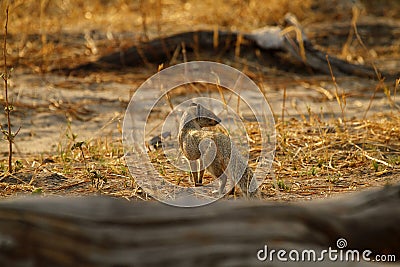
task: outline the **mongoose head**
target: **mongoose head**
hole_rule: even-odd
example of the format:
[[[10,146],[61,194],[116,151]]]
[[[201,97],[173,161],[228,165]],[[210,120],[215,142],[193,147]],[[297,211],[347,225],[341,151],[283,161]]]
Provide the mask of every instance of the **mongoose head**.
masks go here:
[[[187,127],[200,128],[214,126],[220,123],[221,119],[212,112],[200,104],[192,103],[187,110],[183,114],[180,126],[181,129],[186,126]]]
[[[220,123],[221,119],[210,110],[206,108],[200,104],[192,103],[189,108],[190,112],[193,114],[195,114],[194,118],[197,123],[201,128],[204,127],[214,126]]]

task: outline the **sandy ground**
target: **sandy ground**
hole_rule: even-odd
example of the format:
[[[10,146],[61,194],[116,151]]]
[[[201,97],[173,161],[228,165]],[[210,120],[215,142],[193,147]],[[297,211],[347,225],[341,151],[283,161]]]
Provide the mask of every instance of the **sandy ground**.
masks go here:
[[[119,75],[119,81],[99,81],[95,78],[100,74],[92,74],[85,78],[60,76],[55,74],[47,74],[39,75],[20,72],[13,73],[12,86],[12,96],[16,111],[12,113],[14,130],[21,128],[16,140],[17,157],[29,154],[56,153],[58,145],[67,139],[66,133],[73,133],[77,135],[77,140],[89,140],[101,137],[108,137],[117,138],[121,135],[122,122],[126,107],[134,90],[139,86],[144,79],[131,80],[129,76],[135,76],[134,69],[132,74],[125,74]],[[308,77],[294,75],[287,79],[283,77],[274,78],[269,76],[263,85],[267,99],[274,114],[281,117],[283,101],[283,88],[286,87],[285,114],[287,118],[294,117],[298,118],[309,117],[310,112],[318,114],[327,119],[333,119],[341,117],[341,109],[335,97],[336,89],[329,76],[321,75],[315,75]],[[377,92],[371,104],[371,100],[377,81],[352,77],[345,77],[336,79],[340,92],[346,92],[346,101],[345,114],[347,118],[353,118],[362,119],[365,114],[370,117],[377,113],[398,112],[394,105],[400,106],[400,96],[395,99],[396,103],[391,102],[382,91]],[[7,151],[7,143],[1,142],[1,151]],[[159,124],[157,120],[149,123]]]

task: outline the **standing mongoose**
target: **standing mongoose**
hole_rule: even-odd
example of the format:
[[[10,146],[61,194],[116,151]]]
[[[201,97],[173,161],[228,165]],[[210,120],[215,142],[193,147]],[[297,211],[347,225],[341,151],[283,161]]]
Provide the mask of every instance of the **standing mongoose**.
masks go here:
[[[184,113],[181,119],[179,130],[178,138],[178,142],[181,150],[185,157],[190,161],[191,177],[196,186],[202,186],[202,178],[204,173],[204,169],[200,161],[200,166],[197,166],[196,161],[201,158],[201,153],[199,149],[199,145],[201,140],[193,135],[196,131],[201,131],[203,127],[207,127],[214,126],[220,123],[221,121],[213,112],[207,109],[203,106],[199,104],[192,103],[188,109]]]
[[[178,141],[182,152],[191,163],[191,174],[194,180],[196,186],[202,185],[202,179],[204,172],[204,161],[209,162],[206,170],[215,178],[220,178],[220,187],[218,191],[219,195],[223,195],[228,176],[236,184],[238,184],[243,194],[247,197],[253,197],[257,194],[252,170],[248,166],[246,161],[237,149],[232,143],[229,137],[223,133],[204,130],[203,127],[214,126],[222,121],[211,111],[207,109],[202,105],[193,103],[184,113],[181,120]],[[200,158],[200,170],[192,163]]]

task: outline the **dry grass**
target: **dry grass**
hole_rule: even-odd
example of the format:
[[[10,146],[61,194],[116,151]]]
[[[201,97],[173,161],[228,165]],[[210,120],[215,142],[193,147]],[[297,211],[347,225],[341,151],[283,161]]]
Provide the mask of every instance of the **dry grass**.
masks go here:
[[[216,1],[207,0],[177,1],[156,0],[144,1],[129,1],[121,0],[103,1],[99,0],[91,1],[76,0],[72,1],[51,1],[47,0],[35,1],[31,0],[21,1],[12,1],[10,12],[10,19],[13,23],[9,33],[27,34],[36,33],[56,33],[60,31],[79,32],[83,29],[117,32],[125,31],[136,32],[147,30],[146,35],[163,34],[194,27],[212,27],[217,26],[235,30],[249,30],[278,22],[287,11],[295,13],[301,20],[310,14],[311,0],[302,1],[298,0],[288,1],[290,0],[261,2],[253,0],[247,1],[224,1],[220,0]]]
[[[249,30],[278,22],[286,12],[292,12],[304,23],[338,17],[338,13],[318,13],[313,7],[313,1],[288,0],[280,1],[213,1],[209,0],[177,1],[158,0],[133,2],[120,0],[104,1],[30,1],[13,1],[10,5],[10,21],[9,30],[11,36],[8,53],[12,65],[37,72],[44,72],[58,65],[66,65],[76,61],[87,61],[101,53],[106,53],[115,47],[127,45],[131,42],[198,28],[213,28],[217,26],[232,30]],[[269,178],[262,187],[263,196],[269,199],[290,200],[323,197],[340,192],[354,191],[362,188],[400,182],[400,122],[398,110],[393,104],[393,112],[365,118],[348,119],[344,109],[341,120],[324,118],[311,112],[300,119],[285,118],[283,109],[281,118],[276,118],[277,148],[274,164],[275,181]],[[121,140],[110,138],[96,138],[80,144],[71,131],[59,141],[58,152],[50,155],[30,155],[15,162],[16,174],[9,175],[3,159],[0,168],[0,197],[8,197],[20,194],[71,195],[102,194],[133,199],[149,199],[130,175],[124,161]],[[182,185],[188,185],[186,173],[176,171],[160,152],[150,152],[153,163],[169,181]],[[107,36],[98,42],[94,46],[89,37],[78,36],[93,31]],[[251,148],[250,166],[255,166],[260,144],[256,142]],[[258,133],[253,123],[247,122],[246,126],[250,137],[256,141]],[[101,81],[124,79],[115,74],[90,77]],[[388,89],[388,100],[395,103],[397,87]],[[143,80],[152,72],[147,71],[125,79]],[[262,75],[249,72],[249,76],[263,81]],[[120,36],[127,32],[134,33],[128,41]],[[344,104],[345,99],[339,100],[338,105]]]
[[[276,156],[274,162],[275,181],[270,176],[262,186],[263,197],[278,200],[294,200],[326,197],[336,193],[353,191],[365,188],[400,182],[400,118],[394,115],[381,115],[369,120],[353,120],[343,124],[338,121],[324,121],[316,116],[311,122],[292,119],[283,123],[279,119],[276,126],[278,131]],[[83,145],[80,151],[75,142],[71,140],[59,148],[59,154],[44,158],[35,158],[20,160],[15,174],[3,176],[0,180],[1,196],[5,197],[21,194],[41,193],[62,195],[66,194],[73,195],[101,194],[132,199],[149,199],[129,174],[123,158],[123,150],[120,140],[95,140]],[[188,180],[188,173],[177,170],[164,156],[161,151],[148,152],[155,168],[170,182],[184,186],[191,186]],[[251,138],[257,142],[251,145],[250,155],[250,166],[255,167],[260,145],[258,130],[254,123],[248,122],[246,127]],[[205,175],[205,184],[212,180],[210,176]]]
[[[317,198],[330,196],[335,193],[353,191],[364,188],[400,182],[400,118],[396,115],[381,115],[368,120],[352,120],[344,124],[337,120],[324,120],[313,114],[311,121],[300,121],[296,119],[285,121],[278,120],[276,127],[278,131],[276,156],[274,162],[275,177],[269,177],[262,186],[263,196],[268,199],[285,200]],[[153,165],[169,182],[183,186],[192,186],[188,179],[188,173],[176,169],[160,150],[149,152]],[[250,166],[255,168],[261,147],[257,123],[247,122],[246,127],[250,138],[256,141],[250,148]],[[212,176],[205,174],[205,184],[212,182]]]
[[[352,120],[344,124],[337,121],[324,121],[317,117],[313,122],[292,120],[285,123],[286,127],[279,135],[276,160],[276,171],[277,177],[282,179],[290,192],[304,196],[328,196],[334,192],[351,191],[361,188],[393,183],[399,181],[400,159],[400,140],[399,136],[400,126],[400,121],[397,115],[382,116],[375,117],[370,120]]]

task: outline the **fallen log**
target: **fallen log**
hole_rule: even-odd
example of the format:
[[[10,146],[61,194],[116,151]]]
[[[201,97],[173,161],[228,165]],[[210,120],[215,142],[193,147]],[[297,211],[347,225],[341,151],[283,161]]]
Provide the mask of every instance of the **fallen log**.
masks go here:
[[[290,54],[292,58],[303,63],[312,69],[327,74],[331,74],[326,57],[327,53],[319,50],[309,41],[297,19],[291,14],[285,15],[285,26],[267,26],[249,33],[223,31],[219,30],[215,31],[206,30],[185,32],[173,35],[163,38],[159,38],[143,43],[103,56],[96,61],[81,65],[68,72],[75,72],[81,70],[112,69],[116,69],[128,66],[141,66],[152,63],[168,65],[168,63],[177,51],[185,50],[192,51],[196,54],[201,50],[214,52],[216,55],[222,51],[233,50],[237,53],[237,51],[244,50],[259,49],[273,53],[277,51],[284,51]],[[329,56],[331,67],[335,76],[351,75],[365,77],[373,77],[377,75],[377,70],[368,66],[353,64],[330,55]],[[295,37],[292,36],[295,31]]]
[[[310,255],[312,249],[319,258],[323,250],[336,249],[336,256],[345,255],[346,249],[353,253],[356,249],[362,253],[367,250],[372,252],[368,256],[371,260],[377,255],[385,255],[392,260],[400,260],[400,185],[396,185],[359,193],[341,198],[293,204],[243,201],[221,201],[204,207],[187,209],[168,206],[155,202],[140,202],[104,197],[56,197],[9,199],[0,202],[0,266],[202,266],[321,266],[321,262],[330,266],[377,266],[362,259],[358,261],[334,260],[327,258],[301,261],[289,260],[285,262],[277,259],[277,252],[271,256],[272,251],[282,249],[296,257],[294,250]],[[346,242],[339,245],[338,240]]]

